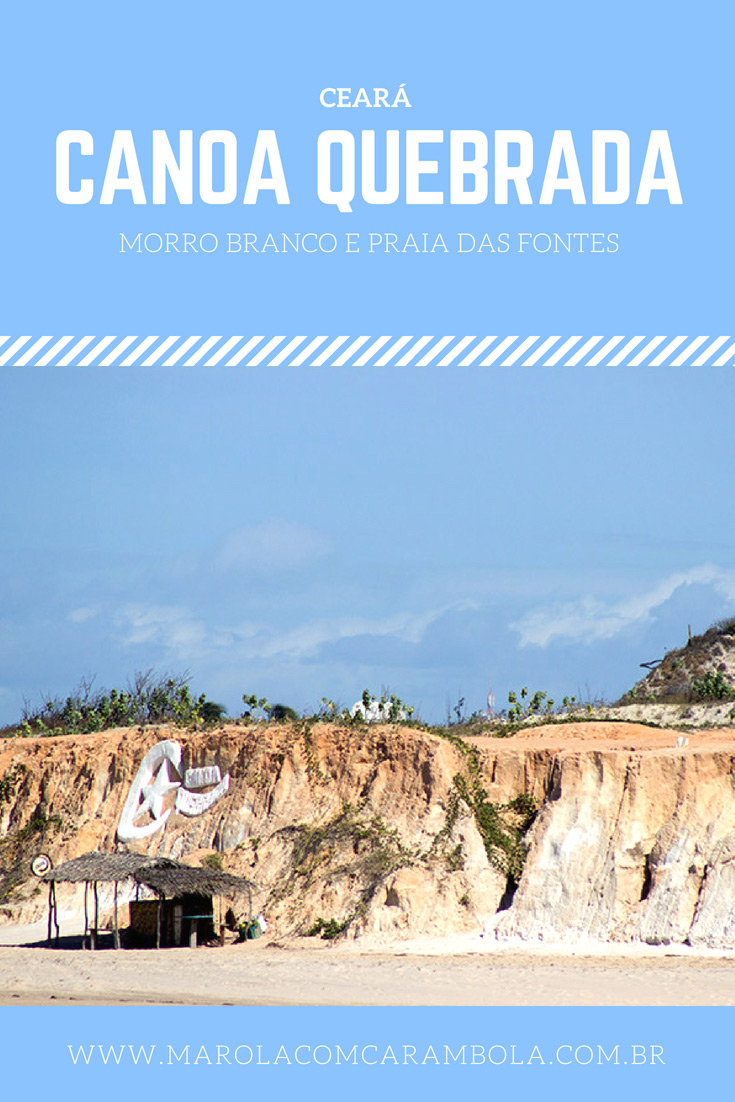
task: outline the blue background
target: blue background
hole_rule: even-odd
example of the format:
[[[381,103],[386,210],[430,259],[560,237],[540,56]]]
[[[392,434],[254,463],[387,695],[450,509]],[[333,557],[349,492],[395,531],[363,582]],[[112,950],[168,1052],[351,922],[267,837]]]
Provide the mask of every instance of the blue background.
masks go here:
[[[457,1092],[486,1096],[545,1097],[550,1099],[689,1098],[709,1089],[725,1089],[730,1077],[732,1013],[726,1010],[655,1008],[506,1008],[502,1010],[471,1007],[457,1009],[399,1008],[133,1008],[25,1009],[1,1011],[4,1089],[63,1098],[99,1093],[110,1100],[127,1099],[134,1093],[189,1095],[224,1090],[243,1096],[370,1099],[375,1097],[440,1099]],[[214,1060],[216,1044],[263,1046],[264,1057],[273,1060],[281,1043],[292,1054],[296,1045],[378,1046],[381,1054],[388,1044],[401,1059],[403,1044],[416,1045],[420,1060],[430,1043],[443,1061],[445,1043],[455,1051],[463,1044],[517,1046],[517,1059],[527,1059],[536,1043],[548,1062],[510,1066],[510,1054],[505,1065],[397,1066],[286,1066],[236,1066],[192,1064],[202,1044]],[[98,1054],[89,1066],[71,1063],[67,1047],[98,1045],[158,1046],[151,1064],[101,1064]],[[561,1066],[554,1057],[559,1045],[588,1046],[609,1050],[620,1044],[620,1065]],[[662,1045],[664,1064],[632,1066],[629,1045]],[[190,1045],[190,1065],[167,1064],[169,1043],[178,1052]]]
[[[723,2],[641,4],[626,0],[609,8],[574,2],[524,4],[377,1],[364,10],[338,3],[260,5],[228,2],[134,2],[117,7],[89,3],[16,5],[5,19],[3,82],[4,169],[0,185],[3,224],[4,310],[14,333],[219,333],[608,333],[721,333],[730,305],[728,269],[732,241],[731,196],[733,145],[728,139],[730,9]],[[357,199],[351,216],[318,202],[316,184],[316,142],[322,129],[444,129],[441,182],[447,191],[449,129],[480,129],[491,135],[494,129],[527,129],[535,141],[534,206],[519,207],[512,187],[509,205],[444,206],[405,206],[370,207]],[[225,255],[119,255],[120,233],[213,232],[223,238],[228,231],[443,233],[453,250],[455,232],[617,232],[621,247],[616,254],[396,255]],[[239,199],[230,206],[205,206],[196,195],[192,207],[150,204],[150,134],[156,128],[166,129],[176,149],[179,129],[211,129],[230,129],[240,140]],[[631,138],[631,199],[623,206],[591,206],[591,130],[625,130]],[[63,129],[86,129],[95,136],[95,158],[72,157],[74,166],[94,161],[97,194],[88,206],[63,206],[55,197],[55,137]],[[250,153],[258,128],[276,130],[291,198],[288,208],[264,192],[255,206],[241,205]],[[113,130],[133,130],[149,203],[135,207],[129,194],[120,191],[110,207],[97,203]],[[573,206],[569,193],[559,192],[551,206],[537,205],[553,129],[572,129],[587,194],[587,206]],[[634,202],[650,129],[668,129],[684,201],[679,207],[656,191],[646,207]],[[405,82],[412,109],[324,109],[318,102],[322,87],[388,87],[392,94]]]

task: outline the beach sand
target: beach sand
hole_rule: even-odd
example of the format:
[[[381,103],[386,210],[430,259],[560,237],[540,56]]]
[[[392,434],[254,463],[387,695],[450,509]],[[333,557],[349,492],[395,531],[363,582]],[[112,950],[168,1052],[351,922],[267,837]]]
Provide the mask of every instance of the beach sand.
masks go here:
[[[735,951],[695,951],[677,946],[503,946],[474,934],[393,944],[344,942],[332,944],[314,939],[277,945],[263,938],[255,942],[215,948],[148,950],[81,949],[77,938],[62,938],[63,949],[8,945],[14,931],[5,928],[0,953],[0,1005],[348,1005],[484,1006],[573,1005],[735,1005]]]

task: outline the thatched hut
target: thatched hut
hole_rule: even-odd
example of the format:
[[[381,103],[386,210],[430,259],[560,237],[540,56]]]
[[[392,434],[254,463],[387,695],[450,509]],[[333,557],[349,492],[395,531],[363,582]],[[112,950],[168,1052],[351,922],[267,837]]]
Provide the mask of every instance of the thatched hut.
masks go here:
[[[118,917],[118,889],[121,882],[134,881],[138,897],[141,886],[154,892],[155,899],[130,901],[130,937],[138,943],[155,943],[155,946],[188,944],[194,948],[199,940],[211,938],[214,934],[213,897],[247,894],[252,913],[252,886],[249,880],[216,869],[190,866],[172,859],[127,853],[89,852],[50,870],[43,878],[49,885],[48,941],[50,945],[53,926],[59,938],[55,884],[62,882],[85,884],[84,908],[85,920],[84,943],[96,948],[99,922],[98,883],[112,883],[114,887],[113,908],[113,930],[115,947],[120,948]],[[94,903],[93,919],[90,923],[88,898],[91,886]]]

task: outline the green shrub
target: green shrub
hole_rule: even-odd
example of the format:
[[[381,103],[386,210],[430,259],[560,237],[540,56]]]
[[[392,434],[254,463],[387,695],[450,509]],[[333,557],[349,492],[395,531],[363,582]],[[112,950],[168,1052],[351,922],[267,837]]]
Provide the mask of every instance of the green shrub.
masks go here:
[[[721,672],[707,671],[701,679],[692,681],[692,693],[697,700],[727,700],[732,698],[734,694],[732,686],[728,683]]]
[[[186,675],[165,675],[157,677],[149,670],[143,673],[137,673],[127,689],[94,690],[93,679],[83,679],[73,693],[65,698],[46,699],[38,709],[25,708],[22,721],[17,730],[19,735],[47,735],[84,734],[115,727],[126,727],[162,723],[169,723],[184,726],[195,725],[211,718],[220,718],[225,711],[224,706],[207,701],[205,694],[193,698]]]
[[[227,716],[227,708],[223,705],[206,699],[201,706],[201,718],[204,723],[219,723]]]
[[[293,708],[279,703],[272,706],[269,711],[269,720],[276,722],[295,721],[299,719],[298,714]]]
[[[352,921],[354,916],[350,915],[344,921],[340,922],[333,918],[328,920],[320,917],[305,935],[309,937],[320,936],[324,939],[329,940],[333,940],[340,936],[348,927]]]
[[[201,866],[217,871],[223,871],[223,863],[221,854],[217,852],[205,855],[201,860]]]
[[[261,718],[265,718],[269,708],[269,704],[267,698],[263,697],[259,698],[254,694],[249,694],[243,693],[242,698],[245,708],[244,717],[251,718],[255,718],[255,713],[261,712]]]
[[[10,802],[15,794],[18,786],[22,778],[26,772],[26,766],[21,763],[17,763],[11,766],[0,780],[0,804]]]

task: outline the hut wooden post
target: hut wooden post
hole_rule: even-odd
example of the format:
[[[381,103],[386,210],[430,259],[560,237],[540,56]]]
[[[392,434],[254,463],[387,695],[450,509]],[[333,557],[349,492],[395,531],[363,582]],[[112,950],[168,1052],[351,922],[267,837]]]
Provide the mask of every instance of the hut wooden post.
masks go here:
[[[48,919],[47,942],[48,947],[51,948],[52,930],[52,909],[53,887],[53,881],[49,881],[48,904]]]
[[[98,885],[97,881],[93,881],[94,905],[94,924],[92,932],[92,948],[97,950],[98,938],[99,903],[98,894]]]
[[[57,907],[55,883],[53,883],[53,918],[55,930],[55,941],[57,948],[59,944],[60,932]]]
[[[114,898],[113,921],[114,943],[115,950],[120,948],[120,940],[118,920],[118,882],[114,881]]]
[[[156,924],[156,948],[161,949],[161,898],[157,897]]]
[[[84,897],[84,919],[85,917],[84,932],[82,946],[84,949],[88,948],[89,925],[88,912],[88,896],[89,882],[85,880]]]

